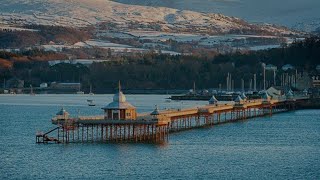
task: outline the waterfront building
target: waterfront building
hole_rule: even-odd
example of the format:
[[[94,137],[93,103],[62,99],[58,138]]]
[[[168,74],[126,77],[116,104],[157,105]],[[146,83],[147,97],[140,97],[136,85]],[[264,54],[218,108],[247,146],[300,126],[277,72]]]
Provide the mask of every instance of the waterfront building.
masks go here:
[[[51,88],[56,89],[76,89],[76,90],[80,89],[81,85],[81,83],[62,83],[52,82],[50,86]]]

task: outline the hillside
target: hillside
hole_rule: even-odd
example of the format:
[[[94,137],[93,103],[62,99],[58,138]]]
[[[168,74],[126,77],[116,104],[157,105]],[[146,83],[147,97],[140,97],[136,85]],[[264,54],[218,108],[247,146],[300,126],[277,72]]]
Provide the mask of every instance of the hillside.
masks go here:
[[[4,24],[31,24],[54,25],[79,27],[95,25],[102,22],[112,23],[115,29],[122,30],[153,30],[169,32],[193,32],[211,34],[224,34],[228,33],[237,34],[253,34],[276,35],[287,35],[296,33],[285,28],[279,27],[275,27],[271,25],[253,25],[238,18],[225,16],[220,14],[204,13],[161,7],[150,7],[144,6],[123,4],[107,0],[36,0],[32,1],[24,0],[2,0],[2,5],[0,8],[0,21]]]
[[[215,13],[220,13],[225,15],[238,17],[250,22],[279,24],[287,27],[309,32],[313,31],[320,26],[320,16],[319,12],[320,2],[319,0],[289,0],[291,1],[267,0],[263,1],[259,0],[214,0],[200,1],[201,3],[197,0],[177,0],[173,1],[163,0],[162,1],[156,0],[114,0],[114,1],[127,4],[132,4],[157,7],[166,7],[186,10],[190,10],[198,12]]]

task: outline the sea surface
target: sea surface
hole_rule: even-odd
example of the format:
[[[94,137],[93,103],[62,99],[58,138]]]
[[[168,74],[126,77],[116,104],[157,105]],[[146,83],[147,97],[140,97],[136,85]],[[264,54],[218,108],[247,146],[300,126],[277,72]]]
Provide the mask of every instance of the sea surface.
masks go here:
[[[35,144],[35,135],[36,131],[47,131],[54,127],[49,120],[63,105],[72,116],[83,115],[99,115],[104,114],[100,108],[112,101],[112,95],[38,95],[34,96],[26,95],[0,95],[0,179],[313,179],[320,179],[320,110],[303,110],[279,114],[269,117],[259,118],[207,128],[197,129],[170,134],[169,142],[163,145],[143,144],[66,144]],[[167,102],[168,95],[127,95],[127,100],[137,107],[139,112],[151,112],[156,104],[160,109],[169,108],[180,108],[203,105],[208,102],[173,101]],[[90,108],[87,104],[86,99],[94,99],[97,105]]]

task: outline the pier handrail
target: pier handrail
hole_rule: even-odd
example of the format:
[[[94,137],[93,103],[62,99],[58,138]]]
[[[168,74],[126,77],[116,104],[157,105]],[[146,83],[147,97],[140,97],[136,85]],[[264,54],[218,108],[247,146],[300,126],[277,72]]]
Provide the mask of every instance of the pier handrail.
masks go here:
[[[104,119],[104,115],[98,115],[96,116],[78,116],[77,120],[81,120],[79,121],[84,120],[99,120]]]

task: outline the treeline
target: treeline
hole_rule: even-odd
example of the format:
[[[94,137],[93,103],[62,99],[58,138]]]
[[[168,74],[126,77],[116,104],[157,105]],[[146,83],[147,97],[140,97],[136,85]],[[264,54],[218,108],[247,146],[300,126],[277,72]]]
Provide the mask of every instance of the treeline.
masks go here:
[[[59,64],[51,66],[46,62],[33,60],[26,63],[14,61],[11,69],[7,69],[0,74],[0,78],[7,78],[16,77],[25,80],[26,84],[30,83],[36,87],[37,83],[57,81],[62,82],[75,82],[82,81],[84,90],[88,90],[91,83],[95,92],[103,92],[108,89],[113,89],[117,86],[117,82],[121,80],[124,88],[129,89],[190,89],[195,81],[197,88],[204,88],[219,87],[219,83],[225,88],[225,80],[228,73],[231,73],[235,83],[236,88],[241,88],[241,79],[245,79],[245,86],[249,88],[249,80],[253,78],[253,74],[257,74],[258,82],[258,87],[262,85],[263,73],[262,63],[271,64],[278,66],[279,74],[283,73],[281,67],[286,64],[292,64],[300,71],[305,70],[315,74],[315,68],[320,62],[320,37],[313,37],[300,42],[295,42],[288,47],[284,47],[277,49],[258,51],[251,51],[212,56],[184,56],[180,55],[174,56],[150,52],[146,54],[136,54],[132,56],[120,56],[113,61],[98,63],[94,63],[89,67],[79,64]],[[0,55],[0,58],[7,59],[13,56],[13,54]],[[267,80],[273,81],[273,73],[268,73]],[[277,77],[279,82],[281,77]]]
[[[304,69],[309,71],[314,69],[316,65],[320,64],[320,37],[311,37],[306,39],[303,41],[297,41],[288,46],[284,46],[280,48],[270,49],[271,50],[251,51],[246,53],[242,53],[238,52],[236,53],[216,56],[214,59],[215,63],[221,63],[230,62],[235,63],[236,66],[241,66],[247,64],[255,64],[261,62],[267,63],[268,64],[272,64],[281,67],[286,64],[290,64],[295,66],[301,69]]]
[[[311,73],[316,73],[315,68],[320,62],[320,37],[312,37],[304,40],[295,42],[288,47],[259,51],[238,52],[230,54],[218,55],[213,57],[195,56],[175,56],[151,54],[147,54],[140,57],[125,57],[120,61],[93,64],[90,68],[90,80],[98,87],[110,87],[111,84],[115,85],[118,80],[121,80],[126,88],[133,89],[131,88],[143,89],[147,88],[154,89],[162,88],[173,89],[182,89],[191,88],[194,80],[198,87],[203,88],[218,87],[220,83],[224,88],[227,73],[231,73],[235,82],[235,87],[241,87],[241,79],[245,80],[245,86],[249,87],[249,81],[253,78],[253,74],[257,74],[258,78],[262,83],[262,71],[263,73],[262,63],[276,65],[280,74],[283,73],[281,67],[286,64],[290,64],[296,67],[300,73],[302,71],[307,71]],[[267,80],[273,81],[273,73],[267,73]],[[279,82],[281,77],[277,77]]]
[[[69,27],[52,26],[38,25],[28,25],[23,28],[31,30],[16,30],[6,29],[0,30],[0,48],[5,49],[18,49],[28,47],[32,47],[45,44],[50,44],[48,43],[53,42],[56,44],[73,44],[80,41],[84,41],[91,38],[91,34],[89,29],[77,29]]]
[[[46,51],[42,49],[35,48],[33,49],[27,50],[23,50],[15,52],[0,51],[0,58],[7,60],[13,63],[14,63],[21,61],[27,62],[36,61],[43,61],[58,60],[67,59],[68,57],[67,55],[51,51]]]
[[[35,48],[35,49],[19,51],[18,52],[14,52],[0,51],[0,74],[4,71],[8,71],[17,72],[26,67],[25,66],[21,66],[19,65],[24,64],[29,67],[28,68],[32,69],[33,68],[32,64],[35,62],[44,62],[48,64],[48,61],[53,60],[59,60],[68,59],[67,55],[64,54],[47,51]]]

